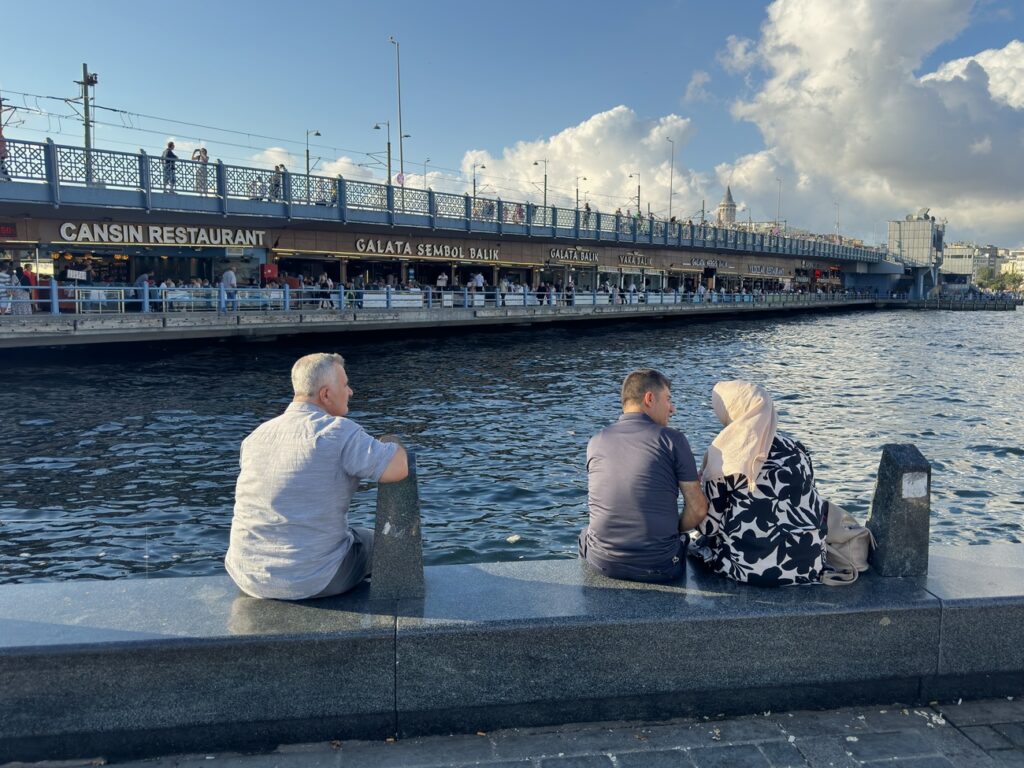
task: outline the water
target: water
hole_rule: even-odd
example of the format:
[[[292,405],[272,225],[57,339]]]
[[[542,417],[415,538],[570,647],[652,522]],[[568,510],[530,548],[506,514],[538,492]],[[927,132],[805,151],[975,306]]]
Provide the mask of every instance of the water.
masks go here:
[[[136,352],[53,353],[50,362],[2,362],[3,488],[0,498],[0,583],[59,578],[218,574],[228,538],[239,441],[260,422],[279,413],[290,399],[289,366],[299,354],[327,349],[344,353],[355,394],[350,415],[373,433],[396,432],[418,449],[426,562],[437,563],[575,556],[575,535],[586,519],[585,447],[590,434],[618,417],[618,383],[635,366],[656,366],[672,377],[677,426],[685,431],[699,457],[718,430],[708,399],[717,380],[742,377],[762,383],[777,397],[781,428],[800,438],[811,449],[821,490],[862,517],[870,501],[881,447],[886,442],[914,442],[933,464],[933,540],[949,543],[1024,542],[1024,428],[1019,411],[1024,398],[1024,313],[869,311],[782,319],[538,329],[358,343],[350,339]],[[372,525],[373,492],[363,491],[353,506],[352,522]]]

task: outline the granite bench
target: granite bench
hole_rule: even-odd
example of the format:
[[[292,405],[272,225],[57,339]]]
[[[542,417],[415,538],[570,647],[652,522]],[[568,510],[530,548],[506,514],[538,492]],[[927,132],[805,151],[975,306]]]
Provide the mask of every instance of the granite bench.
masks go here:
[[[0,587],[0,762],[94,756],[117,758],[200,750],[261,750],[283,742],[400,736],[582,721],[747,713],[775,709],[1024,694],[1024,545],[931,546],[927,574],[891,579],[871,570],[852,586],[769,589],[737,585],[690,564],[684,580],[662,586],[608,580],[575,560],[420,567],[401,550],[418,545],[418,518],[395,516],[395,508],[415,512],[415,477],[380,495],[377,524],[381,557],[402,557],[409,574],[375,572],[373,583],[341,597],[295,603],[255,600],[240,593],[226,576],[38,583]]]

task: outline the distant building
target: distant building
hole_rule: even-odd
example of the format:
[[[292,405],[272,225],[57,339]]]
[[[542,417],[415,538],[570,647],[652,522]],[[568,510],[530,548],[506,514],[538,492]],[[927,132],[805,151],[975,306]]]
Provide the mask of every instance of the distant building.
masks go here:
[[[890,221],[888,225],[888,251],[901,259],[906,264],[913,266],[930,266],[943,263],[945,223],[935,221],[935,216],[929,216],[929,208],[921,208],[914,214],[909,214],[902,220]]]
[[[999,273],[1024,276],[1024,248],[1017,250],[1010,250],[1007,257],[1000,266]]]
[[[736,215],[737,207],[731,194],[731,188],[727,186],[725,195],[717,207],[716,222],[719,225],[733,225],[736,221]]]

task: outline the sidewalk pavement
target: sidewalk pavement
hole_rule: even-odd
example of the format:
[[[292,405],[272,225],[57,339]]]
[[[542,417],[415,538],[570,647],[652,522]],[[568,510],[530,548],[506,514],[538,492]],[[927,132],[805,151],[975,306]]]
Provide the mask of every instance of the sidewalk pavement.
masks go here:
[[[693,718],[654,722],[612,722],[507,730],[472,735],[442,736],[384,742],[351,741],[283,746],[271,753],[250,755],[238,754],[180,755],[122,764],[126,768],[444,768],[477,766],[503,768],[849,768],[892,766],[896,768],[1001,768],[1024,765],[1024,696],[917,707],[890,706],[846,708],[826,711],[772,712],[737,718]],[[52,763],[62,768],[104,764],[87,760]]]

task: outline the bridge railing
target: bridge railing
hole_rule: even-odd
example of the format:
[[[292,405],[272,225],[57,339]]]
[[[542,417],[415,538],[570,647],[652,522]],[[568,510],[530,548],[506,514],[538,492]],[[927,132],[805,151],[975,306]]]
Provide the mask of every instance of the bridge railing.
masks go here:
[[[374,182],[198,161],[179,157],[170,164],[157,155],[136,154],[53,144],[7,140],[8,156],[4,164],[12,182],[49,183],[55,203],[59,201],[59,186],[172,192],[188,196],[222,196],[227,199],[343,207],[340,216],[347,221],[347,211],[414,215],[459,220],[459,228],[472,228],[472,222],[520,224],[539,236],[568,233],[581,239],[660,244],[807,257],[867,261],[880,261],[887,255],[880,250],[842,245],[815,238],[798,238],[775,234],[745,231],[742,227],[722,227],[589,211],[546,205],[391,186]]]

